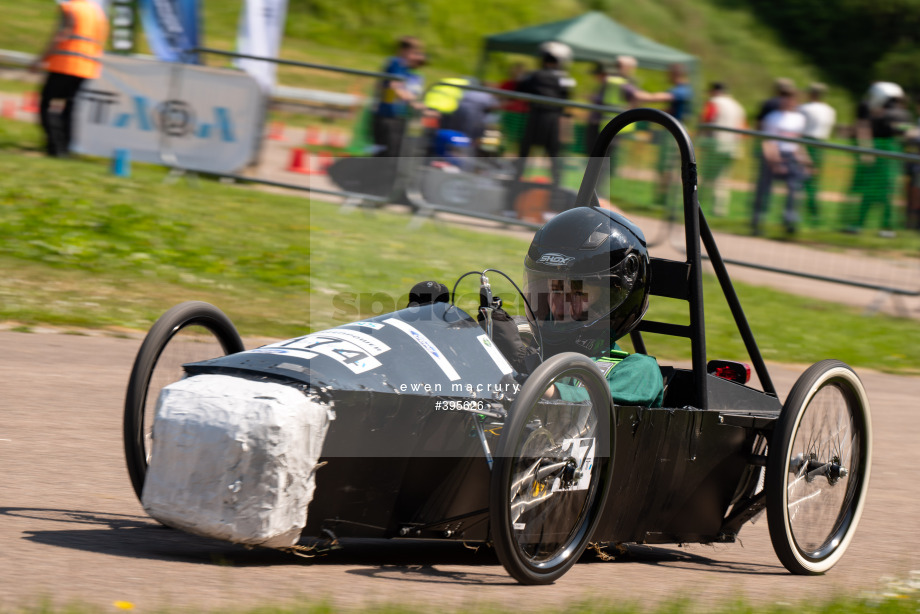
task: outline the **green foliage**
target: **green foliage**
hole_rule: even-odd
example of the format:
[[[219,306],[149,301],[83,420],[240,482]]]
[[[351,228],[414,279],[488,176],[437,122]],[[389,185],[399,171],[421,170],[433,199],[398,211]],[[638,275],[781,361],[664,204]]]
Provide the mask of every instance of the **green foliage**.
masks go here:
[[[878,80],[892,81],[899,84],[916,100],[920,95],[920,50],[915,43],[902,41],[899,45],[887,52],[875,65],[874,74]]]
[[[474,73],[478,64],[485,35],[575,16],[589,10],[602,10],[622,24],[657,41],[697,55],[701,60],[700,86],[714,80],[727,82],[750,112],[767,96],[770,84],[777,75],[793,78],[802,86],[813,80],[828,80],[833,73],[809,63],[806,54],[785,49],[776,31],[740,0],[535,0],[528,2],[513,0],[458,2],[447,0],[400,0],[344,2],[336,0],[291,0],[282,57],[354,68],[379,69],[385,57],[393,52],[396,37],[413,34],[425,41],[431,62],[423,71],[428,81],[445,76]],[[5,8],[4,19],[0,21],[0,39],[4,48],[37,52],[53,28],[56,12],[43,0],[23,0]],[[204,0],[204,44],[223,49],[234,49],[241,0]],[[290,85],[342,91],[370,91],[371,81],[283,66],[279,72],[281,81]],[[572,70],[579,82],[578,97],[583,99],[593,83],[588,74],[589,67],[576,65]],[[848,97],[832,89],[829,101],[848,119],[853,106]],[[663,74],[646,72],[640,76],[644,87],[655,91],[667,86]],[[487,76],[491,81],[502,79],[510,59],[499,55]],[[226,59],[208,58],[212,64],[225,65]],[[149,51],[142,34],[140,51]]]
[[[796,49],[811,61],[819,65],[834,82],[848,89],[856,96],[861,95],[873,80],[903,78],[904,72],[891,70],[894,59],[885,60],[890,53],[915,48],[920,40],[920,3],[916,0],[844,0],[837,2],[822,0],[715,0],[720,5],[748,9],[781,36],[783,41]],[[917,83],[914,76],[910,82]]]

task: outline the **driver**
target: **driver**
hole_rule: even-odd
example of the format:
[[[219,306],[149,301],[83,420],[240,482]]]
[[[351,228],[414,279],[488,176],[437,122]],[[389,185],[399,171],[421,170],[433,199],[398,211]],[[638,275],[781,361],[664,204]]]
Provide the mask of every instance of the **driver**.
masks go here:
[[[641,230],[620,214],[596,207],[580,207],[568,210],[554,217],[535,234],[524,262],[524,295],[528,302],[527,316],[545,358],[563,352],[578,352],[593,359],[606,377],[613,400],[618,404],[661,407],[663,399],[663,380],[656,358],[643,354],[628,354],[615,343],[639,323],[648,308],[650,264],[645,239]],[[518,373],[530,373],[539,363],[538,350],[525,344],[521,338],[515,321],[501,308],[492,311],[493,340]],[[567,401],[587,400],[587,390],[558,382],[549,393]]]
[[[663,399],[663,380],[656,358],[642,354],[628,354],[615,343],[639,323],[648,308],[650,264],[645,239],[641,230],[618,213],[595,207],[578,207],[555,216],[536,233],[526,256],[524,271],[524,294],[529,304],[528,318],[546,357],[568,351],[581,353],[593,359],[606,377],[614,401],[619,404],[660,407]],[[551,393],[565,400],[575,401],[587,399],[587,391],[576,386],[557,383]],[[521,355],[520,348],[508,346],[508,350]],[[495,339],[503,351],[502,340]],[[507,325],[492,325],[494,330]]]

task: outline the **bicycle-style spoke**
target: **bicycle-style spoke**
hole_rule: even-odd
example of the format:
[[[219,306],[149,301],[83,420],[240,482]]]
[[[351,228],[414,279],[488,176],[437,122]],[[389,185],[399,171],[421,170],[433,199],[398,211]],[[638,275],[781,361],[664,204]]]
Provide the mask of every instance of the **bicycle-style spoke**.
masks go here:
[[[817,391],[804,411],[792,447],[790,464],[800,461],[802,465],[788,475],[786,491],[789,524],[796,543],[806,553],[820,551],[834,535],[853,496],[853,483],[850,478],[855,468],[850,466],[855,458],[853,453],[858,444],[856,429],[847,399],[841,389],[834,385],[828,385]]]

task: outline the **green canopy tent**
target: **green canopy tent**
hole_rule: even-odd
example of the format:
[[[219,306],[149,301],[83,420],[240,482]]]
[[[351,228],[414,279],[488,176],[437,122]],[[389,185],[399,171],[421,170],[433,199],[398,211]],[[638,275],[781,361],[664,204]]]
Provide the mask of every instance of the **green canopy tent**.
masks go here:
[[[675,63],[685,65],[690,72],[695,72],[697,60],[695,56],[656,42],[632,31],[616,22],[601,12],[593,11],[574,18],[525,28],[489,36],[485,40],[479,73],[482,77],[489,53],[502,52],[539,56],[541,44],[548,41],[556,41],[567,44],[572,50],[575,61],[613,62],[618,55],[630,55],[637,59],[639,67],[662,70]]]

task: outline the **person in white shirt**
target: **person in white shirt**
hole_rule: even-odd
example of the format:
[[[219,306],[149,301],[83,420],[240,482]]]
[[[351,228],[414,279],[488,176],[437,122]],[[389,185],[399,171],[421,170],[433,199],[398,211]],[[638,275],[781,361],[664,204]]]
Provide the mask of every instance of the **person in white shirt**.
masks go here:
[[[836,119],[836,110],[823,100],[826,93],[827,87],[821,83],[812,83],[808,89],[810,101],[800,106],[799,111],[806,117],[806,126],[803,132],[803,138],[817,141],[827,141],[832,134]],[[807,151],[812,164],[812,173],[804,180],[805,204],[805,211],[811,222],[816,225],[820,223],[818,200],[820,172],[823,158],[824,149],[816,146],[806,146]]]
[[[727,130],[710,130],[704,133],[702,143],[705,154],[701,168],[703,188],[701,195],[705,194],[712,197],[713,213],[718,216],[727,216],[731,193],[727,183],[723,179],[729,172],[735,160],[739,158],[741,152],[740,145],[741,135]],[[724,83],[716,82],[710,86],[710,96],[704,107],[701,121],[706,124],[719,127],[742,129],[746,127],[745,112],[742,106],[729,93]]]
[[[754,235],[760,235],[760,220],[769,207],[773,180],[780,177],[786,181],[787,193],[783,221],[786,232],[791,235],[796,232],[799,219],[796,203],[796,198],[810,167],[810,160],[804,148],[796,143],[766,139],[762,143],[762,152],[764,160],[757,186],[752,217],[752,231]],[[806,127],[806,117],[796,109],[797,96],[795,91],[789,91],[780,95],[780,104],[779,109],[770,113],[762,121],[762,131],[773,135],[794,138],[801,138]]]

